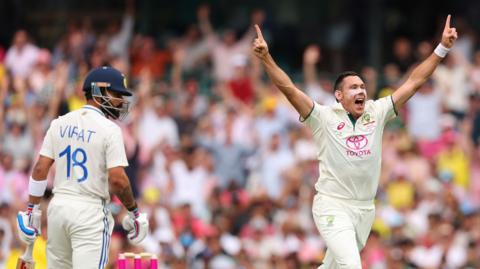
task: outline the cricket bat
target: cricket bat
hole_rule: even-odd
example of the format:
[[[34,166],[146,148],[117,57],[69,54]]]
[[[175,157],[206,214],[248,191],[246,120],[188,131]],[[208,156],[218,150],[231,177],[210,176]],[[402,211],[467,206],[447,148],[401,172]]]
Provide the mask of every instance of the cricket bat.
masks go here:
[[[33,260],[32,254],[34,245],[34,243],[28,245],[24,253],[21,257],[18,258],[17,263],[16,269],[34,269],[35,267],[35,263]]]

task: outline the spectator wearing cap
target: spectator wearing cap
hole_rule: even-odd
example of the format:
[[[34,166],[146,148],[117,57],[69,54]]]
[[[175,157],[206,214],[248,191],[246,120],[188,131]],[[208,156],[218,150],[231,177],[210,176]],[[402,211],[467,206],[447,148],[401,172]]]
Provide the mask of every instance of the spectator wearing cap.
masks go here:
[[[386,191],[388,199],[388,203],[396,209],[399,210],[404,210],[412,207],[414,202],[415,196],[415,187],[409,179],[407,173],[407,169],[406,165],[400,162],[393,169],[392,173],[392,177],[389,183],[388,183]]]
[[[437,170],[440,174],[447,174],[451,175],[451,179],[454,184],[463,188],[466,189],[468,188],[470,181],[469,175],[470,167],[470,162],[467,155],[465,151],[460,144],[458,135],[452,131],[448,131],[443,136],[443,140],[445,143],[445,148],[439,153],[436,164]]]
[[[244,103],[248,105],[251,105],[254,99],[255,95],[253,84],[252,80],[248,73],[247,64],[248,66],[248,60],[246,55],[242,54],[238,54],[232,57],[234,69],[232,79],[228,81],[228,85],[231,92],[231,95],[239,101]]]
[[[277,110],[278,106],[278,100],[274,97],[268,97],[261,101],[261,114],[256,117],[255,123],[255,127],[258,137],[260,145],[264,146],[268,145],[271,138],[274,134],[281,134],[285,133],[286,127],[286,123],[284,119],[281,119]]]

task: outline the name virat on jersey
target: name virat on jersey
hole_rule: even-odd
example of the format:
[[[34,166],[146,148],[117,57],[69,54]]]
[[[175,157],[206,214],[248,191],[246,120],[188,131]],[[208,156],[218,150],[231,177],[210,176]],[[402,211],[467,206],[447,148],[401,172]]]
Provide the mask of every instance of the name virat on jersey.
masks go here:
[[[63,125],[65,126],[60,126],[59,133],[61,138],[70,138],[75,139],[78,141],[86,142],[89,143],[91,138],[97,132],[90,130],[82,129],[76,126],[68,125]]]

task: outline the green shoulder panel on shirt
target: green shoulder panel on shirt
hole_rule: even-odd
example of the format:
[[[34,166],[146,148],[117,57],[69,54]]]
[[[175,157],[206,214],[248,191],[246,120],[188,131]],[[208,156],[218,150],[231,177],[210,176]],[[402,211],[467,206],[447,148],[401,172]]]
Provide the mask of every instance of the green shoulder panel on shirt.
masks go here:
[[[313,111],[315,107],[315,101],[311,102],[313,103],[312,107],[310,111],[305,118],[302,118],[301,114],[299,117],[299,121],[301,122],[304,122],[309,118]]]
[[[390,99],[392,103],[393,109],[395,113],[396,116],[398,116],[398,112],[395,105],[393,98],[393,95],[390,95]]]

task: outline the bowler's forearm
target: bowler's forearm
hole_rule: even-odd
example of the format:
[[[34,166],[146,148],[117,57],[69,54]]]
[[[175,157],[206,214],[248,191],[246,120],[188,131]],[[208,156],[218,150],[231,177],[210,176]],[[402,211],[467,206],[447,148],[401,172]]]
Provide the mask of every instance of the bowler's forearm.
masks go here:
[[[433,53],[415,68],[414,69],[408,79],[414,83],[415,90],[417,89],[427,81],[433,73],[436,68],[442,60],[443,58],[440,57],[434,53]]]
[[[284,95],[297,111],[300,115],[303,118],[307,117],[312,110],[313,106],[313,101],[304,93],[296,87],[286,73],[276,64],[271,55],[267,53],[267,54],[262,60],[266,71],[272,82]]]
[[[397,109],[400,109],[416,92],[429,78],[432,74],[440,62],[443,59],[434,53],[431,54],[431,55],[414,69],[406,81],[394,92],[392,96],[394,102]]]

